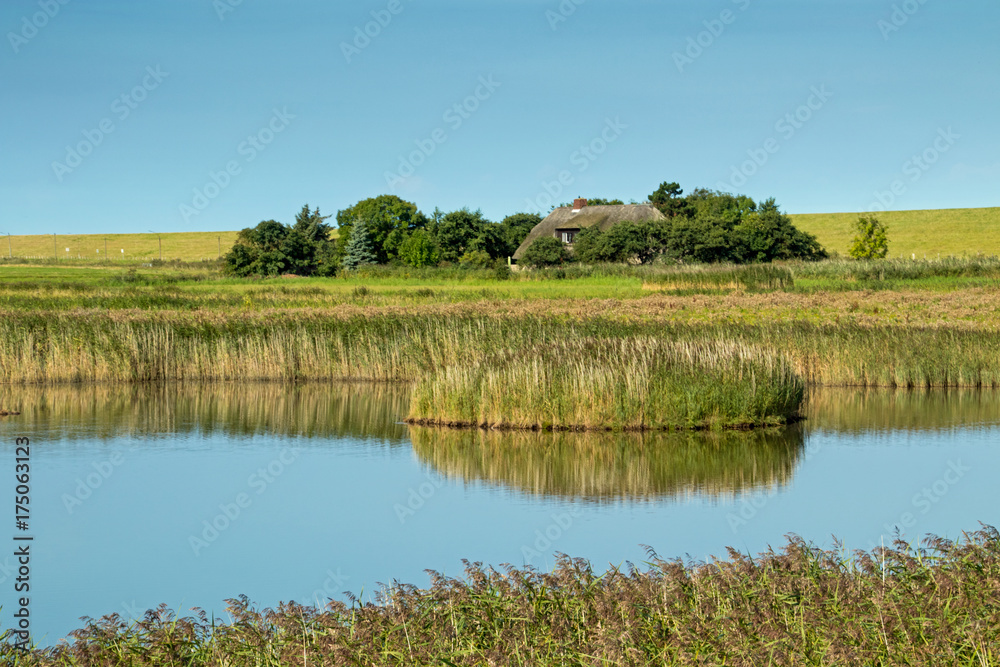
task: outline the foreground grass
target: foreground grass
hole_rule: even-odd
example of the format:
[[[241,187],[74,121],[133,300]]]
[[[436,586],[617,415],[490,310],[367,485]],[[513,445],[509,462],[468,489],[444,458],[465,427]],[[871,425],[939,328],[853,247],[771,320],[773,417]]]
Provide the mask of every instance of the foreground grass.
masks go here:
[[[413,423],[505,429],[582,430],[658,430],[755,427],[784,424],[796,417],[803,398],[804,385],[784,357],[754,347],[717,341],[678,343],[656,338],[583,338],[535,347],[508,355],[491,355],[475,363],[445,367],[420,379],[413,391],[409,419]]]
[[[1000,660],[996,639],[1000,632],[1000,533],[989,527],[955,542],[930,537],[922,549],[902,543],[849,557],[840,551],[824,551],[791,537],[783,550],[751,557],[731,550],[729,560],[700,564],[663,560],[651,553],[645,568],[613,568],[599,575],[586,560],[563,558],[551,574],[506,566],[499,571],[468,562],[464,580],[433,574],[430,589],[396,584],[367,604],[332,601],[323,610],[290,603],[257,612],[245,598],[230,601],[230,622],[210,621],[204,613],[181,618],[163,606],[130,625],[115,614],[91,621],[64,646],[19,655],[6,645],[0,651],[10,665],[284,665],[514,664],[537,665],[970,665],[996,665]]]

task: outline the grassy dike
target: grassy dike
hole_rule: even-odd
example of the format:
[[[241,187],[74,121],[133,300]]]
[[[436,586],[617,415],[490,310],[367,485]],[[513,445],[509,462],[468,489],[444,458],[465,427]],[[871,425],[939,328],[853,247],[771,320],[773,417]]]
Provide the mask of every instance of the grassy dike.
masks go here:
[[[1000,633],[1000,533],[986,528],[957,542],[931,538],[923,549],[902,543],[857,554],[821,550],[792,537],[783,550],[752,557],[732,551],[728,560],[702,564],[660,559],[651,553],[645,566],[616,568],[597,575],[585,560],[563,558],[551,574],[505,566],[499,571],[468,562],[463,580],[432,573],[428,590],[398,584],[382,591],[374,604],[331,602],[323,610],[287,603],[274,610],[253,610],[245,598],[230,601],[230,622],[209,619],[203,611],[181,618],[163,606],[130,625],[115,615],[92,621],[73,635],[73,643],[19,655],[0,641],[0,658],[13,667],[126,665],[255,665],[260,666],[405,665],[837,665],[988,666],[1000,663],[996,638]]]

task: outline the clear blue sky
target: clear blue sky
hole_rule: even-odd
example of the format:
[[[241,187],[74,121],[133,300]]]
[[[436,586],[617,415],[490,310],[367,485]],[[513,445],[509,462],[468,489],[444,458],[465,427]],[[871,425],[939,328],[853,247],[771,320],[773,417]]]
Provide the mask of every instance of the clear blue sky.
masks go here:
[[[721,0],[706,1],[599,0],[367,0],[360,2],[249,0],[4,0],[0,9],[3,101],[0,231],[15,234],[230,230],[273,218],[288,223],[305,202],[331,214],[366,197],[392,192],[428,211],[479,207],[491,220],[535,206],[586,195],[643,200],[663,181],[741,192],[758,199],[773,197],[789,213],[870,210],[882,199],[888,209],[1000,206],[1000,39],[1000,5],[993,0]]]

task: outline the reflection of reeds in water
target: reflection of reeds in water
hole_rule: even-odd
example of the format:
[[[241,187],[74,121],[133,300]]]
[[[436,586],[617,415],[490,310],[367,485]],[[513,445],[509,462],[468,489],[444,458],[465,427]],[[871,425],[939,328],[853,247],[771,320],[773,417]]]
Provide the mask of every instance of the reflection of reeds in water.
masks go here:
[[[803,412],[807,416],[807,429],[826,429],[839,432],[853,432],[903,430],[943,430],[961,427],[1000,424],[1000,391],[993,389],[931,389],[903,390],[840,388],[809,389]]]
[[[62,437],[111,437],[128,434],[167,435],[188,433],[237,435],[326,436],[343,436],[403,440],[407,428],[398,424],[408,407],[410,387],[402,385],[343,383],[298,385],[255,383],[175,384],[53,386],[0,386],[0,403],[21,410],[15,422],[25,432],[53,429],[64,432]]]
[[[506,432],[411,426],[410,437],[418,457],[445,475],[469,482],[479,480],[515,488],[530,494],[599,501],[616,499],[645,500],[695,493],[718,496],[758,487],[784,484],[790,480],[804,444],[802,427],[798,425],[786,428],[740,432],[620,433],[596,432]]]

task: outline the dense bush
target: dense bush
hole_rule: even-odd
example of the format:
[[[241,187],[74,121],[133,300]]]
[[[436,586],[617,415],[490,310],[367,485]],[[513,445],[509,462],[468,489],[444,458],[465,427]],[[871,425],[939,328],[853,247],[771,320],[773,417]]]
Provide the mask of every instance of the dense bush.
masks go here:
[[[869,217],[860,217],[855,224],[856,235],[849,251],[850,256],[855,259],[884,259],[888,253],[888,245],[887,228],[874,216]]]
[[[522,263],[530,267],[538,268],[563,264],[569,260],[569,254],[564,244],[556,238],[547,236],[536,239],[525,250],[521,259]]]
[[[335,274],[338,269],[334,242],[330,240],[330,226],[324,222],[330,216],[321,216],[318,208],[312,212],[307,204],[296,217],[296,223],[291,226],[272,220],[263,221],[253,228],[246,228],[239,232],[235,245],[223,258],[224,272],[238,276],[272,276],[288,273],[305,276],[314,275],[326,276]]]
[[[666,215],[666,219],[634,222],[622,221],[603,231],[595,226],[580,231],[574,246],[574,258],[586,263],[609,262],[630,262],[647,263],[659,257],[676,261],[709,263],[728,262],[741,264],[793,259],[815,260],[826,257],[826,253],[813,236],[795,228],[788,217],[780,212],[773,198],[758,204],[748,197],[697,189],[686,198],[680,199],[680,189],[674,184],[665,184],[650,197],[652,203]]]

